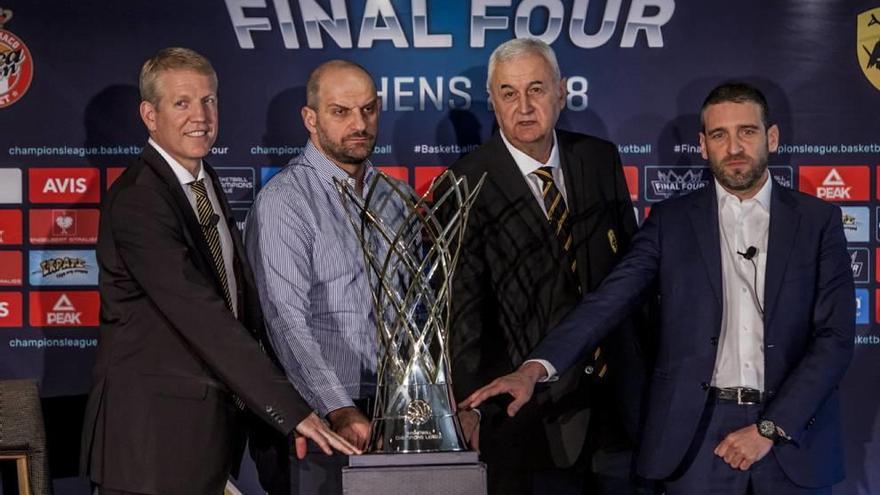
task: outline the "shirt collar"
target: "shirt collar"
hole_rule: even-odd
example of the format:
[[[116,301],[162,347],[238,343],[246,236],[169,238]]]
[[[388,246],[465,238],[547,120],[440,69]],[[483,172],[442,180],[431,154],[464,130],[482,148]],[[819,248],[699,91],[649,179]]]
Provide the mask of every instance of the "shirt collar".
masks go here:
[[[200,160],[199,171],[196,178],[194,178],[191,173],[169,154],[151,138],[149,138],[148,143],[163,157],[170,167],[181,185],[187,185],[197,180],[203,180],[205,177],[205,168]]]
[[[560,162],[555,129],[553,132],[553,142],[550,155],[547,163],[542,163],[513,146],[504,135],[504,133],[498,130],[504,143],[524,177],[525,177],[543,167],[549,167],[553,169],[559,166]]]
[[[759,204],[767,211],[769,212],[773,179],[769,172],[770,171],[765,171],[767,178],[764,184],[758,192],[753,197],[746,201],[754,200]],[[731,200],[735,200],[739,201],[739,198],[729,192],[715,179],[714,181],[719,210],[723,207],[725,203]]]
[[[353,178],[344,170],[329,160],[313,143],[310,138],[303,152],[304,164],[316,170],[321,177],[332,183],[334,178],[342,181],[353,181]],[[369,184],[374,173],[374,167],[368,158],[363,164],[365,168],[364,173],[364,185]]]

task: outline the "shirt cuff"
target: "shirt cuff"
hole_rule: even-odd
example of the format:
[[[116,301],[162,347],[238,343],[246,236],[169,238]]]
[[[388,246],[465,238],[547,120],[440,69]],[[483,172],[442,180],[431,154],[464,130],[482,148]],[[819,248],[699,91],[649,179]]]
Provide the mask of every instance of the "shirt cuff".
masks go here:
[[[534,362],[540,364],[546,370],[547,376],[542,378],[538,380],[538,383],[548,383],[557,381],[559,378],[557,374],[557,371],[553,365],[549,361],[542,359],[532,359],[526,360],[523,364]]]

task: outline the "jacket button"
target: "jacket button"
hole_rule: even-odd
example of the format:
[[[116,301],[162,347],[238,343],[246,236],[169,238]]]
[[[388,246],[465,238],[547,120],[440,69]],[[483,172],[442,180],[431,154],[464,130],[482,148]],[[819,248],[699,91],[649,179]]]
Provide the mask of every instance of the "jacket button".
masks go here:
[[[706,382],[702,382],[700,385],[701,389],[704,390],[704,391],[709,389],[710,387],[710,385]]]
[[[811,417],[809,421],[808,420],[808,425],[812,426],[813,425],[815,424],[816,420],[816,418],[815,417]]]
[[[718,342],[718,338],[713,336],[713,337],[710,338],[710,344],[713,346],[717,346]]]

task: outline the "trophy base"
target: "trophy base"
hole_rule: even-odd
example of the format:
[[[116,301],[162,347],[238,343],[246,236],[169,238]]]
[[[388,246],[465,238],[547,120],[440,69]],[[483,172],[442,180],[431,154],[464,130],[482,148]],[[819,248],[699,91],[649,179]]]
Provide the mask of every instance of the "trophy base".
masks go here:
[[[411,495],[415,493],[422,495],[444,495],[457,494],[480,495],[486,494],[486,472],[485,465],[479,462],[475,451],[407,455],[393,454],[373,454],[349,457],[349,466],[342,469],[343,494],[348,495]]]
[[[407,453],[450,452],[466,450],[460,423],[455,412],[455,405],[446,383],[412,385],[386,390],[385,392],[392,392],[389,408],[373,419],[372,426],[371,453]],[[378,393],[384,392],[381,386]]]

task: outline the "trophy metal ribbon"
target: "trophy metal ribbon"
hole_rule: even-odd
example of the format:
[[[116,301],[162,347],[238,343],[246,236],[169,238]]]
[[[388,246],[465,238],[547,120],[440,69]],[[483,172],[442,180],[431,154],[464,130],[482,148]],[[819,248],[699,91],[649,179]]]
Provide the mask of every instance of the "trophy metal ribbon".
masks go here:
[[[458,451],[466,449],[452,393],[448,339],[451,283],[467,221],[468,213],[483,183],[483,178],[471,189],[465,177],[458,177],[448,170],[434,180],[426,193],[419,196],[407,185],[377,170],[366,186],[363,198],[349,182],[336,180],[336,186],[362,248],[374,308],[379,348],[377,364],[377,394],[373,414],[369,453],[401,453]]]

